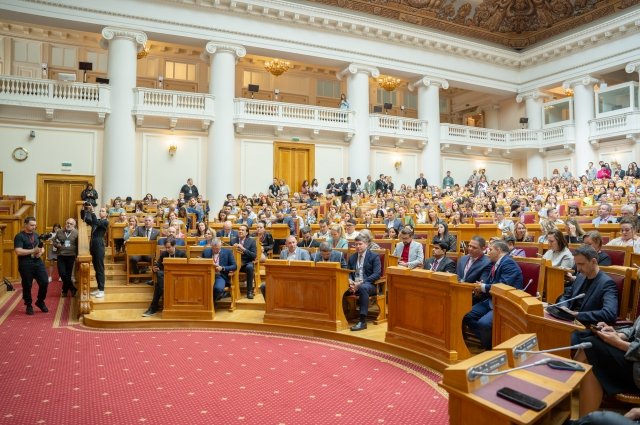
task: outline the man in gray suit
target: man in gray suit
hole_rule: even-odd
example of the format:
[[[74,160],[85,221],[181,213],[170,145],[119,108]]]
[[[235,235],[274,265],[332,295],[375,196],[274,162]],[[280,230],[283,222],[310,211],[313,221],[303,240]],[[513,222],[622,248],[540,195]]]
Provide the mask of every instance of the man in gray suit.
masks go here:
[[[286,239],[285,245],[287,246],[281,251],[280,258],[284,260],[295,261],[311,261],[310,255],[308,251],[302,248],[297,247],[297,240],[295,236],[291,235]]]
[[[314,262],[336,262],[340,263],[341,268],[346,269],[346,262],[342,253],[336,250],[332,250],[330,244],[326,242],[322,242],[319,247],[318,252],[316,252],[313,258]]]
[[[400,232],[400,236],[401,242],[396,245],[393,255],[398,258],[398,265],[410,268],[411,269],[415,268],[423,264],[424,258],[424,252],[421,244],[412,240],[413,230],[408,227],[404,227]]]

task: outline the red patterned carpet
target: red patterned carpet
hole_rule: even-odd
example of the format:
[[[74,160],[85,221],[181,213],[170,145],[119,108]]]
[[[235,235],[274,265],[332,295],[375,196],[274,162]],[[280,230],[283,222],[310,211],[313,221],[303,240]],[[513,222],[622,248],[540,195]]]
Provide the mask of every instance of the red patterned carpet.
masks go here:
[[[34,316],[25,316],[19,288],[3,301],[0,315],[0,424],[232,424],[448,424],[446,393],[437,387],[438,374],[426,368],[381,352],[347,344],[318,339],[257,332],[239,332],[211,330],[131,331],[95,331],[79,326],[67,326],[68,300],[59,303],[60,283],[50,285],[48,304],[51,310],[47,315],[37,309]]]

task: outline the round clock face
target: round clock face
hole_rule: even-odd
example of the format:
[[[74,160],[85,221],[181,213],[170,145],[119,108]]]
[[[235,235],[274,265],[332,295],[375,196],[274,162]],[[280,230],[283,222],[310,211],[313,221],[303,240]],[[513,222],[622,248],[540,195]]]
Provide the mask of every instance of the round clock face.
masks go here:
[[[15,148],[12,154],[13,158],[18,161],[23,161],[27,159],[28,157],[28,151],[21,147]]]

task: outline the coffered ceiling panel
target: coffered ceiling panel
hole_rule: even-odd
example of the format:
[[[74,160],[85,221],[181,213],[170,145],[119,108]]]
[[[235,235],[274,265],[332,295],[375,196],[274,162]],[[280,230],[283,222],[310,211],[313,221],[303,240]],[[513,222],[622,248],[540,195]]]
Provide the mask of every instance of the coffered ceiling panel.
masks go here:
[[[313,2],[337,7],[443,31],[454,34],[483,40],[488,42],[501,44],[516,49],[522,49],[533,45],[541,41],[615,13],[621,10],[640,3],[638,0],[447,0],[308,0]]]

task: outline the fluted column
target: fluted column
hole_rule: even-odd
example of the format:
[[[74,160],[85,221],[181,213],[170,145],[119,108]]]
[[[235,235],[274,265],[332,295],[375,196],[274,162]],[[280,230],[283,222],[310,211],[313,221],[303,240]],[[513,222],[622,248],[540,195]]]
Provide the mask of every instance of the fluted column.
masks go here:
[[[377,68],[371,66],[360,64],[350,64],[347,68],[337,74],[338,79],[346,78],[347,84],[347,96],[350,107],[355,113],[354,120],[354,134],[350,142],[349,149],[349,169],[347,174],[354,177],[353,179],[359,178],[363,181],[370,172],[370,137],[369,114],[369,76],[376,78],[380,75]]]
[[[543,100],[546,95],[537,90],[530,91],[521,93],[517,95],[516,102],[521,103],[524,99],[525,103],[525,113],[528,120],[528,130],[540,130],[543,125],[542,108]],[[527,153],[527,174],[531,177],[545,177],[543,149],[538,149]]]
[[[440,130],[440,109],[439,94],[440,88],[444,89],[448,89],[449,85],[448,80],[436,78],[426,76],[413,83],[409,84],[409,90],[414,91],[417,87],[418,118],[427,121],[427,143],[422,154],[421,172],[424,172],[429,185],[440,186],[443,177],[441,171]]]
[[[108,47],[108,75],[111,91],[110,95],[111,111],[107,116],[105,122],[103,156],[103,180],[101,198],[106,200],[119,196],[131,196],[135,197],[141,195],[136,187],[136,177],[135,170],[139,169],[135,155],[130,154],[134,150],[135,130],[135,123],[132,114],[134,103],[133,89],[136,87],[137,57],[138,50],[146,43],[147,37],[145,33],[125,28],[105,27],[102,31],[102,43],[104,47]]]
[[[236,185],[235,171],[238,165],[238,160],[234,146],[235,138],[233,121],[234,113],[235,69],[237,59],[246,56],[246,49],[242,46],[221,42],[209,41],[205,48],[210,60],[210,80],[209,92],[214,96],[215,122],[208,135],[207,153],[206,196],[210,203],[212,211],[217,211],[224,201],[227,193],[237,193],[239,189]]]
[[[573,103],[576,147],[574,171],[576,178],[583,174],[580,170],[586,170],[589,162],[597,163],[597,159],[595,153],[589,140],[590,131],[589,126],[589,121],[595,117],[595,99],[593,86],[601,80],[588,75],[577,78],[568,80],[562,83],[563,89],[573,89]]]

